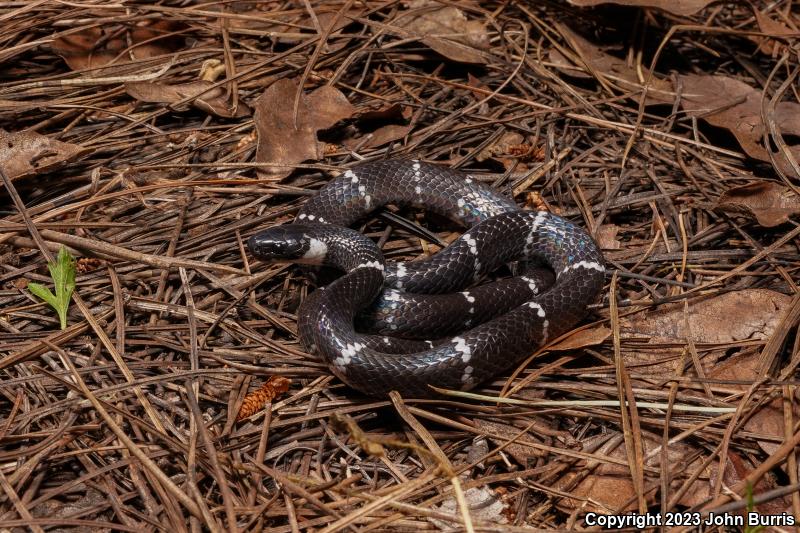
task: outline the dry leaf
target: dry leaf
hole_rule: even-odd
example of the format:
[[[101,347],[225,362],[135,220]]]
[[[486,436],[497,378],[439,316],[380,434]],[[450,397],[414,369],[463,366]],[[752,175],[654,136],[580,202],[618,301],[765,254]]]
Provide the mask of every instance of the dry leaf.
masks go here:
[[[256,102],[255,122],[259,137],[256,158],[257,162],[276,163],[275,167],[268,169],[261,169],[259,173],[272,178],[281,178],[290,174],[292,170],[291,166],[307,160],[320,160],[324,154],[324,144],[318,141],[317,132],[331,127],[341,120],[351,117],[356,111],[340,91],[330,86],[323,86],[308,94],[302,93],[299,102],[296,125],[294,119],[293,105],[298,89],[297,82],[289,79],[282,79],[269,86]]]
[[[85,154],[88,150],[80,146],[55,140],[31,131],[26,131],[10,133],[0,130],[0,166],[11,180],[49,171],[66,162]]]
[[[686,16],[691,15],[699,11],[715,0],[569,0],[570,3],[577,6],[585,7],[594,6],[602,4],[613,4],[625,6],[630,6],[646,8],[657,8],[678,15],[682,15]]]
[[[755,5],[751,4],[752,9],[758,25],[761,32],[774,37],[783,39],[778,39],[767,37],[751,37],[754,41],[760,43],[759,50],[764,53],[769,55],[776,56],[781,53],[786,49],[785,41],[788,39],[795,39],[800,36],[800,32],[795,31],[784,24],[771,18],[767,15],[762,13]]]
[[[400,121],[406,119],[405,113],[406,109],[403,105],[397,103],[393,103],[376,108],[360,109],[357,114],[357,118],[358,122],[364,124],[373,122],[380,123],[388,121]]]
[[[774,439],[783,440],[784,432],[783,399],[777,399],[769,403],[759,407],[757,411],[748,417],[743,426],[745,430],[756,435],[757,444],[768,454],[773,453],[781,444]],[[745,391],[750,388],[750,385],[760,378],[758,371],[760,352],[742,353],[740,352],[715,365],[708,371],[707,378],[725,381],[736,381],[741,383],[720,384],[715,387],[738,391]],[[793,408],[793,420],[797,421],[800,417],[800,404],[796,399]],[[795,391],[796,398],[800,391]],[[772,438],[757,438],[759,436]]]
[[[343,145],[351,149],[356,147],[368,148],[381,146],[402,138],[409,134],[412,129],[411,125],[406,124],[405,107],[395,103],[372,109],[360,110],[357,114],[353,130],[361,133],[344,140]]]
[[[712,488],[718,478],[719,460],[715,460],[706,467],[697,482],[684,494],[678,504],[691,507],[705,503],[709,498],[713,498]],[[755,468],[752,464],[739,454],[729,450],[726,458],[723,479],[723,486],[730,487],[743,480]],[[785,496],[773,499],[755,506],[756,510],[763,514],[778,514],[788,510],[790,503],[789,497]],[[775,478],[772,474],[767,474],[758,481],[753,488],[753,494],[760,494],[778,488]],[[743,514],[747,510],[743,509],[738,513]]]
[[[548,52],[548,59],[557,69],[574,78],[587,79],[592,79],[591,75],[587,73],[585,66],[575,64],[571,61],[557,48],[551,48]]]
[[[603,224],[597,228],[596,235],[596,240],[601,249],[608,250],[617,250],[621,249],[621,241],[617,237],[620,228],[614,224]]]
[[[106,261],[98,258],[81,257],[76,260],[76,270],[78,274],[84,274],[98,269],[106,265]]]
[[[755,159],[770,162],[769,154],[762,143],[766,129],[762,119],[762,92],[751,87],[742,81],[724,76],[700,75],[682,75],[678,77],[683,87],[681,105],[688,114],[701,118],[713,125],[727,129],[734,135],[746,154]],[[793,102],[778,102],[775,107],[775,121],[783,135],[800,136],[800,104]],[[775,153],[776,163],[783,172],[794,177],[798,177],[790,165],[780,153]],[[800,159],[800,145],[788,146],[795,159]]]
[[[571,511],[579,508],[583,513],[591,511],[606,513],[617,513],[636,509],[636,494],[629,467],[604,463],[592,470],[587,476],[583,477],[586,468],[572,468],[555,484],[557,489],[571,493],[579,499],[564,498],[558,505],[563,509]],[[672,491],[677,490],[702,464],[701,458],[697,457],[686,463],[692,449],[681,443],[669,445],[667,456]],[[716,461],[706,467],[678,504],[688,507],[702,503],[711,495],[711,489],[717,477],[718,465]],[[598,439],[607,440],[595,454],[628,461],[623,438],[609,439],[608,434],[584,440],[584,448],[594,449],[591,441]],[[729,487],[744,478],[753,469],[736,454],[729,452],[724,473],[724,484]],[[661,436],[648,432],[641,433],[646,466],[661,469]],[[776,513],[786,509],[787,502],[779,498],[772,506],[759,507],[759,511]],[[763,478],[756,486],[754,492],[761,493],[776,487],[773,481]],[[655,503],[656,491],[649,491],[645,497],[649,504]],[[588,506],[581,499],[587,498]]]
[[[415,0],[409,3],[409,10],[399,14],[390,26],[380,27],[391,33],[397,33],[404,37],[416,37],[426,45],[438,53],[454,61],[469,63],[486,63],[489,55],[484,51],[490,48],[489,39],[484,22],[469,20],[463,11],[453,6],[445,6],[429,0]]]
[[[656,309],[643,311],[621,319],[621,333],[630,336],[647,336],[651,344],[672,344],[685,342],[688,332],[686,328],[687,316],[693,342],[700,344],[724,344],[749,339],[765,339],[772,335],[781,318],[781,314],[791,299],[788,295],[765,289],[746,289],[727,293],[718,296],[694,298],[688,301],[688,313],[684,312],[683,302],[660,306]],[[626,366],[635,370],[637,374],[666,378],[674,376],[683,354],[682,347],[661,346],[657,348],[623,350],[622,356]],[[706,373],[714,369],[718,359],[726,354],[723,349],[707,351],[701,360],[702,367]]]
[[[475,418],[474,423],[479,430],[486,434],[496,435],[503,438],[496,438],[490,435],[489,439],[497,446],[505,445],[504,452],[512,456],[520,466],[527,467],[530,459],[534,459],[542,454],[535,448],[526,445],[518,440],[507,445],[508,441],[517,437],[522,429],[508,424],[492,421],[481,418]],[[533,437],[530,434],[523,436],[523,440],[529,440]]]
[[[775,227],[788,221],[790,216],[800,212],[800,199],[794,191],[778,183],[765,181],[757,182],[727,190],[720,197],[715,207],[726,212],[741,213],[756,219],[759,224],[764,227]]]
[[[295,44],[318,32],[307,10],[295,10],[276,14],[273,10],[253,9],[237,13],[237,18],[227,18],[227,28],[231,30],[245,30],[244,33],[268,36],[278,43],[287,44]],[[339,10],[339,6],[326,7],[323,3],[315,7],[315,15],[321,31],[328,32],[328,40],[333,42],[326,42],[326,52],[334,52],[346,46],[350,38],[341,37],[341,30],[362,14],[362,10],[352,9],[341,15],[334,25],[333,24]]]
[[[174,34],[182,27],[176,23],[162,20],[153,22],[146,22],[120,31],[120,26],[99,27],[97,26],[56,38],[52,44],[52,49],[63,58],[71,69],[80,70],[100,67],[111,64],[121,64],[171,53],[181,48],[184,38]]]
[[[688,321],[694,343],[728,343],[748,339],[765,339],[770,337],[781,319],[781,313],[788,305],[791,297],[768,289],[746,289],[709,297],[699,297],[688,301]],[[684,341],[688,335],[683,302],[660,306],[656,309],[643,311],[621,319],[621,329],[628,335],[645,335],[660,341]]]
[[[378,147],[403,138],[410,133],[412,126],[408,125],[389,124],[385,126],[380,127],[375,130],[360,137],[346,140],[343,144],[349,148],[353,148],[357,146],[364,148]]]
[[[473,487],[466,490],[464,496],[471,518],[498,524],[505,524],[509,522],[505,515],[508,505],[500,499],[499,494],[487,486],[482,487]],[[438,506],[437,511],[456,516],[460,516],[458,503],[454,497],[449,497]],[[460,531],[459,522],[449,522],[436,518],[429,519],[440,531]]]
[[[574,75],[589,68],[589,74],[595,72],[626,90],[641,90],[647,80],[649,71],[643,67],[641,73],[641,78],[635,67],[627,64],[625,60],[601,51],[595,44],[585,39],[562,24],[557,24],[558,31],[566,38],[577,54],[580,59],[574,66],[561,52],[555,49],[551,50],[550,59],[561,70],[570,75]],[[653,75],[649,82],[647,97],[647,102],[652,104],[670,102],[674,101],[674,92],[671,82]]]
[[[481,89],[479,90],[470,90],[477,100],[481,100],[487,96],[487,91],[491,91],[489,87],[486,86],[480,78],[475,76],[471,72],[467,72],[467,85],[476,89]]]
[[[577,498],[563,498],[558,504],[560,508],[569,511],[579,509],[583,512],[618,513],[635,509],[637,505],[636,492],[631,476],[624,440],[619,436],[607,433],[601,435],[590,437],[582,441],[584,450],[594,450],[596,456],[623,460],[626,466],[598,462],[590,467],[583,461],[573,468],[567,469],[565,474],[554,485],[554,489],[571,494]],[[681,481],[690,475],[693,468],[698,468],[700,461],[696,460],[686,465],[687,457],[690,453],[690,448],[682,443],[669,445],[667,452],[668,466],[672,471],[671,486],[676,489],[680,486]],[[656,468],[661,467],[661,436],[642,431],[641,438],[646,466]],[[645,500],[649,503],[655,503],[656,491],[648,491]],[[701,479],[695,484],[704,483]]]
[[[506,131],[497,139],[489,145],[482,149],[475,157],[477,161],[482,162],[488,159],[503,155],[507,155],[511,152],[511,147],[521,145],[525,140],[524,136],[518,132],[514,131]]]
[[[612,332],[609,328],[601,325],[592,328],[579,330],[573,333],[564,339],[557,343],[548,347],[548,351],[562,351],[578,349],[585,347],[598,345],[602,343],[611,336]]]
[[[125,90],[132,97],[144,102],[173,104],[186,98],[193,98],[192,105],[206,112],[225,118],[241,117],[250,115],[250,109],[241,100],[237,104],[236,114],[233,111],[223,86],[208,90],[214,83],[207,81],[197,81],[179,84],[168,84],[145,81],[125,82]]]

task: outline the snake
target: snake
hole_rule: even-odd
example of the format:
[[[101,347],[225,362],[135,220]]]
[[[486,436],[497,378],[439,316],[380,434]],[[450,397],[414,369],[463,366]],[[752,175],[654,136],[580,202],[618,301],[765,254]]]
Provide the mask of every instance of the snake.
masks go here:
[[[488,185],[461,171],[417,160],[391,159],[360,163],[344,171],[306,201],[292,223],[278,225],[256,233],[247,240],[250,252],[260,260],[331,266],[343,271],[344,275],[307,296],[298,310],[298,335],[302,344],[325,361],[334,375],[349,386],[371,396],[384,397],[394,390],[407,397],[437,397],[442,389],[469,390],[511,368],[548,341],[566,333],[586,316],[589,304],[597,300],[604,283],[605,265],[600,249],[586,230],[548,211],[526,211]],[[463,234],[436,254],[415,261],[387,262],[375,242],[348,226],[386,204],[418,206],[455,220],[467,228]],[[547,288],[547,276],[519,276],[470,289],[471,285],[512,261],[544,266],[553,275]],[[393,338],[403,320],[420,322],[435,316],[448,327],[428,328],[437,341]],[[382,335],[364,335],[354,325],[359,314],[382,323]],[[413,312],[421,307],[429,310],[423,314]]]

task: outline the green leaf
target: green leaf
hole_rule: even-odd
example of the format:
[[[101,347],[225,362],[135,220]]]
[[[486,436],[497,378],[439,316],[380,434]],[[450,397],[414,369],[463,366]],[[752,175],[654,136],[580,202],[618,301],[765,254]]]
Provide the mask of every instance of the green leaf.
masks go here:
[[[36,283],[28,283],[27,288],[33,295],[38,297],[54,308],[59,317],[62,330],[67,328],[67,314],[72,294],[75,288],[76,271],[74,258],[69,253],[63,245],[59,251],[56,261],[48,263],[48,268],[55,287],[55,294],[43,285]]]
[[[746,510],[749,513],[755,511],[755,508],[753,492],[753,488],[752,484],[748,482],[746,486],[745,498],[747,503]],[[750,526],[749,524],[744,528],[744,533],[759,533],[767,527],[760,525],[756,526]]]

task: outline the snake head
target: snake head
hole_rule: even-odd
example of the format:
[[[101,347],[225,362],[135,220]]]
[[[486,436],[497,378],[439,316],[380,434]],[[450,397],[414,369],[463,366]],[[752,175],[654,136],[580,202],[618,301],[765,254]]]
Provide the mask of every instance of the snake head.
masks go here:
[[[248,241],[248,248],[252,254],[260,259],[270,261],[289,261],[294,263],[321,264],[325,258],[327,247],[322,241],[309,236],[304,225],[298,224],[287,224],[285,225],[275,226],[250,237]]]

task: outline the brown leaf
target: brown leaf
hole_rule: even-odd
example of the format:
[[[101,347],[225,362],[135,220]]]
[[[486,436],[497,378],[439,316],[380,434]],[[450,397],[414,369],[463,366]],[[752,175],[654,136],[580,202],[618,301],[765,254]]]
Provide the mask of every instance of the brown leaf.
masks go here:
[[[726,212],[741,213],[756,219],[759,224],[764,227],[775,227],[788,221],[790,216],[800,212],[800,200],[793,190],[774,182],[761,181],[727,190],[721,195],[715,207]]]
[[[474,423],[480,430],[486,434],[496,435],[498,437],[490,436],[489,438],[496,446],[505,445],[504,451],[513,457],[521,466],[525,467],[529,464],[529,459],[534,459],[542,453],[537,449],[517,441],[507,444],[508,441],[518,436],[522,429],[509,424],[491,421],[481,418],[475,418]],[[523,440],[527,440],[532,437],[527,436],[523,436]]]
[[[583,461],[577,466],[569,469],[554,485],[557,490],[570,493],[577,498],[564,498],[559,503],[560,508],[570,511],[580,508],[582,513],[593,511],[602,513],[627,511],[635,509],[637,504],[635,488],[631,477],[624,440],[618,436],[606,434],[590,437],[582,441],[584,451],[593,451],[599,457],[605,457],[624,460],[626,466],[599,461],[587,470],[587,465]],[[691,449],[682,443],[670,444],[667,451],[668,467],[673,471],[672,480],[672,488],[680,487],[680,480],[688,476],[690,472],[699,467],[699,461],[695,460],[686,464]],[[661,467],[661,436],[648,432],[641,432],[641,438],[646,466],[656,468]],[[648,502],[653,504],[656,492],[650,491],[645,495]],[[683,474],[678,478],[677,473]]]
[[[508,523],[507,513],[509,504],[499,498],[497,492],[487,486],[469,488],[463,493],[471,518],[497,524],[504,524]],[[448,497],[442,503],[434,508],[440,512],[446,513],[452,516],[458,516],[460,509],[459,504],[455,497]],[[429,518],[430,522],[436,526],[440,531],[452,531],[460,529],[457,522],[450,522],[435,518]]]
[[[106,265],[106,261],[102,259],[97,258],[79,257],[76,262],[76,267],[77,273],[82,274],[94,271]]]
[[[506,131],[498,138],[479,152],[475,157],[477,161],[482,162],[486,160],[498,156],[510,154],[511,147],[521,145],[525,140],[524,136],[518,132],[514,131]]]
[[[88,152],[88,150],[80,146],[55,140],[31,131],[26,131],[10,133],[0,130],[0,165],[11,180],[47,172],[66,162],[74,159]]]
[[[781,444],[775,440],[783,440],[784,432],[783,403],[782,399],[776,399],[769,403],[759,406],[755,412],[748,417],[743,426],[746,431],[753,433],[759,446],[767,453],[772,454]],[[724,388],[734,391],[745,391],[760,377],[758,371],[760,356],[760,352],[743,353],[739,352],[709,369],[707,377],[711,379],[740,382],[717,385],[717,387]],[[800,404],[795,400],[793,407],[793,420],[800,418]]]
[[[487,95],[486,91],[490,91],[490,88],[486,86],[480,78],[475,76],[471,72],[467,72],[467,85],[476,89],[481,89],[479,90],[472,90],[473,95],[478,99],[483,99]]]
[[[351,149],[358,147],[365,148],[378,147],[405,137],[412,129],[411,125],[406,124],[405,107],[399,104],[395,103],[375,108],[359,110],[356,116],[354,131],[362,132],[344,140],[343,145]]]
[[[256,102],[255,122],[259,137],[256,158],[257,162],[276,163],[275,167],[260,170],[260,174],[273,178],[281,178],[290,174],[292,170],[291,166],[307,160],[318,160],[324,155],[324,144],[317,140],[317,132],[331,127],[341,120],[351,117],[356,111],[340,91],[330,86],[322,86],[309,94],[301,93],[295,127],[293,106],[298,88],[297,83],[290,79],[281,79],[266,89]]]
[[[393,121],[402,120],[407,117],[404,115],[405,107],[397,103],[393,103],[376,108],[360,109],[357,114],[358,121],[362,123],[367,123],[375,121]]]
[[[64,36],[57,37],[52,44],[52,49],[63,58],[71,69],[76,70],[95,68],[111,64],[121,64],[171,53],[179,49],[183,43],[183,38],[174,34],[182,27],[175,22],[160,20],[153,22],[149,21],[120,31],[121,26],[100,27],[96,26]]]
[[[285,44],[295,44],[316,33],[315,26],[307,10],[296,10],[276,13],[268,8],[258,8],[237,13],[237,18],[228,18],[226,24],[229,29],[240,30],[246,30],[246,33],[259,34],[271,37],[275,42]],[[341,30],[362,14],[362,10],[352,9],[341,15],[334,25],[333,23],[339,10],[339,5],[327,6],[323,3],[315,7],[315,14],[321,31],[328,32],[329,41],[336,38],[335,42],[326,43],[326,52],[333,52],[346,46],[349,40],[341,35]]]
[[[753,158],[770,162],[769,154],[763,145],[763,137],[766,130],[762,117],[762,92],[736,79],[724,76],[700,75],[682,75],[678,77],[683,87],[681,105],[688,114],[696,116],[715,126],[727,129],[734,135],[746,154]],[[793,102],[779,102],[775,108],[775,119],[778,127],[783,135],[800,136],[800,104]],[[794,177],[798,177],[781,153],[775,153],[776,163],[783,172]],[[800,160],[800,145],[788,146],[795,158]]]
[[[606,327],[601,325],[592,328],[579,330],[557,343],[548,347],[548,351],[562,351],[578,349],[588,346],[594,346],[602,343],[611,336],[612,331]]]
[[[574,32],[563,24],[557,24],[558,30],[569,42],[581,60],[576,62],[574,67],[560,51],[553,49],[550,56],[551,60],[563,71],[567,74],[572,75],[579,73],[588,66],[590,75],[596,73],[625,89],[630,90],[641,90],[648,78],[649,70],[642,68],[642,78],[634,65],[630,65],[624,60],[601,51],[598,46]],[[653,75],[649,82],[646,102],[653,104],[674,101],[674,92],[671,82]]]
[[[790,301],[790,297],[767,289],[745,289],[712,297],[699,297],[688,301],[688,321],[693,342],[700,344],[724,344],[747,339],[765,339],[772,335],[781,318],[781,314]],[[688,334],[683,303],[661,305],[656,309],[643,311],[621,319],[621,332],[627,336],[647,336],[650,344],[665,344],[657,348],[636,349],[636,343],[629,349],[623,349],[622,354],[626,367],[635,368],[636,374],[665,378],[674,376],[682,359],[683,348],[669,345],[684,343]],[[724,350],[710,349],[705,352],[701,360],[702,367],[706,373],[714,369],[718,359],[726,354]]]
[[[357,146],[364,148],[378,147],[403,138],[411,131],[412,125],[406,125],[390,124],[385,126],[380,127],[375,130],[360,137],[346,140],[343,144],[349,148],[353,148]],[[367,139],[365,142],[365,136]]]
[[[765,339],[770,337],[780,321],[782,311],[788,305],[791,297],[768,289],[745,289],[710,297],[699,297],[688,301],[688,321],[694,343],[727,343],[747,339]],[[650,336],[652,340],[675,341],[684,341],[688,335],[684,313],[684,303],[661,305],[657,309],[643,311],[622,319],[621,327],[625,333]]]
[[[719,461],[717,460],[707,466],[696,483],[683,496],[679,502],[680,505],[691,507],[705,503],[709,498],[713,498],[712,489],[718,478]],[[730,487],[746,478],[748,474],[754,470],[754,466],[741,455],[732,451],[728,451],[726,458],[723,476],[723,486]],[[756,510],[764,514],[778,514],[788,510],[791,499],[787,496],[773,499],[756,506]],[[760,494],[779,487],[772,474],[767,474],[758,481],[753,488],[753,494]],[[746,511],[742,509],[737,513],[742,514]]]
[[[751,4],[757,23],[761,32],[771,36],[772,37],[763,37],[755,36],[751,38],[760,44],[758,49],[764,53],[770,55],[775,56],[783,52],[786,48],[784,41],[789,38],[795,39],[800,36],[800,32],[795,31],[784,24],[771,18],[767,15],[762,13],[755,5]],[[775,39],[775,37],[780,38],[784,39]]]
[[[125,82],[125,90],[132,97],[144,102],[173,104],[186,98],[193,98],[192,105],[206,112],[225,118],[249,116],[250,110],[247,105],[240,101],[234,114],[224,88],[220,86],[210,90],[207,89],[215,84],[209,81],[197,81],[179,84],[168,84],[145,81]]]
[[[486,63],[489,57],[485,51],[490,47],[488,34],[484,22],[468,19],[464,11],[452,6],[445,6],[429,0],[414,0],[409,3],[409,10],[398,15],[391,26],[381,27],[391,33],[397,33],[404,37],[415,37],[438,53],[454,61],[469,63]]]
[[[625,6],[631,6],[647,8],[656,8],[678,15],[691,15],[699,11],[716,0],[569,0],[570,4],[583,7],[594,6],[602,4],[613,4]]]
[[[603,250],[617,250],[621,249],[621,243],[617,236],[620,229],[616,224],[603,224],[597,229],[596,236],[597,243]]]

